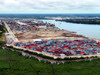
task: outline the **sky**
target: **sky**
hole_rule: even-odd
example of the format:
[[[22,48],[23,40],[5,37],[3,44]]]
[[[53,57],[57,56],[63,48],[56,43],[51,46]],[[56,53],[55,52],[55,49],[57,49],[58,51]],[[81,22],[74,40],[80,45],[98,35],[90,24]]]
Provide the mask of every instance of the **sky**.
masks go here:
[[[74,13],[100,13],[100,0],[0,0],[0,13],[4,13],[2,14],[9,13],[37,13],[35,14],[42,13],[49,13],[47,14],[52,13],[59,13],[57,14],[62,13],[66,14],[69,13],[67,14]]]

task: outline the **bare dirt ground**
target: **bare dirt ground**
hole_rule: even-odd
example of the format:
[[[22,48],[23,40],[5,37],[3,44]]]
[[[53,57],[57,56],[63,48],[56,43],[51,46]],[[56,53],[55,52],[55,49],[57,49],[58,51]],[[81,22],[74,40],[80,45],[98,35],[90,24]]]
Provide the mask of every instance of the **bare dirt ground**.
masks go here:
[[[71,37],[75,38],[73,37],[78,38],[87,38],[85,37],[84,36],[73,33],[34,33],[28,32],[26,33],[18,33],[14,35],[21,41],[26,41],[36,39],[61,39],[59,38],[64,39],[66,39]]]

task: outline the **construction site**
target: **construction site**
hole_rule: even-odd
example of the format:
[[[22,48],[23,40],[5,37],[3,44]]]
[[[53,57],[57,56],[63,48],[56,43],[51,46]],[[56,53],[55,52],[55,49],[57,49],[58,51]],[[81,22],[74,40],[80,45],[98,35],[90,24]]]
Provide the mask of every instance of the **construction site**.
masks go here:
[[[7,20],[3,20],[3,22],[5,26],[8,31],[8,33],[5,33],[6,41],[7,41],[7,45],[22,49],[32,51],[30,52],[35,52],[52,57],[61,57],[61,58],[72,56],[77,56],[94,55],[99,55],[100,53],[100,42],[96,40],[91,39],[82,35],[76,34],[78,33],[73,32],[58,28],[55,24],[52,24],[47,22],[43,23],[45,22],[38,20],[40,21],[36,20],[13,20],[5,19]]]

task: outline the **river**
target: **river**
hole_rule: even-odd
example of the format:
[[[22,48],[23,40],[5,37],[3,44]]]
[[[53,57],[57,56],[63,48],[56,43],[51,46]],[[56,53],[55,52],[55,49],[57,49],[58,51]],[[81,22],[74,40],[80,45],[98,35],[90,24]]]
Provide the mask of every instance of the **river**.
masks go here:
[[[71,23],[63,22],[52,20],[43,20],[41,21],[48,22],[49,22],[56,25],[56,27],[59,27],[61,29],[65,29],[71,31],[73,31],[77,33],[94,39],[99,39],[100,41],[100,25],[95,25],[83,24],[79,24]]]

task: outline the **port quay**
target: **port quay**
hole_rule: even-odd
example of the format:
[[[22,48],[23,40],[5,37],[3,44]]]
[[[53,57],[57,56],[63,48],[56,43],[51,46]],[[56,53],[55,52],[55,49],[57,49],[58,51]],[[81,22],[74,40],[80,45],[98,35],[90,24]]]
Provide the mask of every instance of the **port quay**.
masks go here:
[[[68,58],[72,57],[72,58],[76,57],[80,58],[81,57],[89,57],[96,56],[100,57],[100,41],[95,39],[92,39],[88,37],[86,37],[82,35],[77,34],[74,32],[73,32],[58,28],[55,24],[52,24],[48,22],[44,22],[39,20],[30,20],[24,19],[16,20],[4,19],[3,22],[8,32],[6,34],[5,32],[6,42],[7,46],[13,46],[15,48],[26,50],[40,54],[47,55],[45,56],[53,57],[55,59],[60,58],[64,59],[66,57],[70,57]]]

